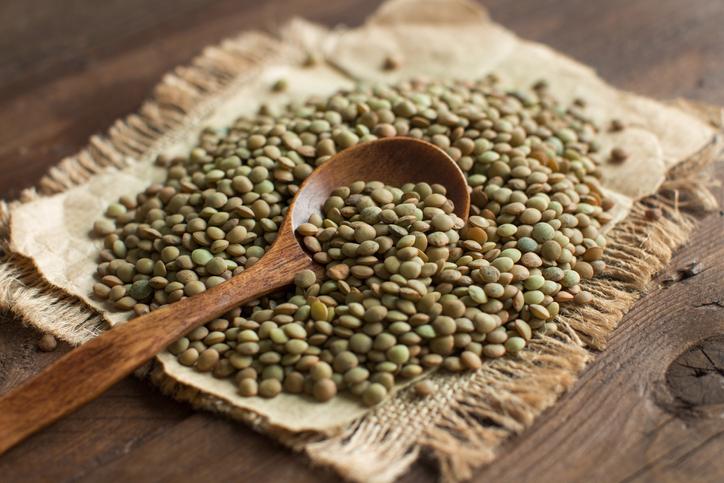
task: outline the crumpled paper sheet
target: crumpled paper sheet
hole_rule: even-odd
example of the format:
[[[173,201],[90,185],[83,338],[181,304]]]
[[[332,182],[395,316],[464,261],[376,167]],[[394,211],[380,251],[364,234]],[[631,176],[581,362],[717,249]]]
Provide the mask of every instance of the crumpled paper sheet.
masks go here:
[[[330,30],[296,19],[282,29],[278,55],[262,64],[258,74],[209,100],[208,116],[181,132],[170,133],[161,151],[170,154],[186,152],[194,143],[198,132],[203,125],[226,126],[240,115],[254,113],[262,102],[272,106],[311,95],[327,95],[358,80],[390,82],[414,76],[474,79],[495,71],[506,85],[525,87],[542,78],[548,80],[553,94],[565,104],[578,97],[588,101],[587,114],[603,128],[600,137],[604,152],[619,145],[631,154],[623,165],[604,165],[604,184],[618,204],[613,219],[622,220],[635,200],[655,192],[663,181],[667,169],[702,149],[716,134],[705,122],[683,111],[646,98],[614,89],[597,77],[594,71],[540,44],[521,40],[508,30],[492,22],[478,5],[462,0],[395,0],[385,3],[364,25],[356,29]],[[123,170],[111,170],[61,194],[14,206],[11,212],[11,250],[31,259],[48,282],[78,297],[103,314],[111,325],[123,320],[127,315],[107,312],[105,306],[91,296],[99,244],[88,237],[94,221],[101,217],[107,205],[123,194],[135,194],[164,175],[150,161],[157,152]],[[178,364],[174,356],[165,352],[157,357],[167,373],[178,381],[263,416],[270,426],[292,431],[313,431],[331,433],[362,415],[367,410],[353,400],[340,397],[324,405],[286,394],[271,400],[239,397],[231,381],[215,379]],[[323,52],[328,63],[309,68],[299,67],[306,49]],[[273,95],[268,86],[281,77],[289,79],[289,91]],[[388,54],[401,58],[401,68],[390,72],[380,69]],[[611,133],[604,128],[616,117],[627,126],[623,132]]]

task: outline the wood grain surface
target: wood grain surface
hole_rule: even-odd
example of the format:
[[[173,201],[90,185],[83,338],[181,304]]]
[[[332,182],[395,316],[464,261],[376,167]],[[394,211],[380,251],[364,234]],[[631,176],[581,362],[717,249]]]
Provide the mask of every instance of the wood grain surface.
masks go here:
[[[574,388],[522,435],[508,443],[495,463],[478,471],[474,481],[598,481],[724,481],[724,284],[724,211],[707,216],[693,237],[624,320],[605,351],[586,370]],[[155,0],[0,1],[0,197],[12,197],[35,183],[50,165],[81,148],[92,134],[103,131],[115,119],[135,110],[165,71],[190,60],[202,47],[244,29],[272,29],[294,14],[324,23],[358,25],[379,1],[269,0]],[[0,458],[0,480],[7,482],[46,481],[337,481],[336,475],[307,467],[305,459],[242,426],[165,398],[146,382],[126,377],[97,400],[24,442]],[[724,106],[724,2],[717,0],[611,0],[592,2],[569,0],[483,0],[495,19],[525,37],[546,43],[596,68],[611,84],[657,98],[685,97]],[[69,350],[63,344],[53,353],[42,353],[35,348],[40,335],[8,316],[0,314],[0,393],[9,390]],[[423,460],[402,481],[436,481],[434,466]],[[724,181],[724,164],[716,166],[715,178]],[[724,204],[724,190],[718,187],[716,196]]]

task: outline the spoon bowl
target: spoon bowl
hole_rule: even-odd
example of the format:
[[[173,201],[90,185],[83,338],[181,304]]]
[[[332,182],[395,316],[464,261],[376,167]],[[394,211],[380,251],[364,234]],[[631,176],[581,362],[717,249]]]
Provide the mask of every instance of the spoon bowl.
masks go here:
[[[164,306],[113,328],[60,358],[39,374],[12,391],[0,397],[0,454],[28,436],[97,397],[107,389],[192,329],[208,321],[222,316],[233,309],[293,283],[294,277],[300,270],[311,269],[321,276],[325,268],[314,262],[298,242],[294,230],[319,210],[333,190],[359,180],[378,181],[397,186],[412,182],[426,182],[445,186],[458,216],[466,220],[470,202],[468,188],[463,174],[453,160],[442,150],[426,142],[410,138],[388,138],[361,144],[340,152],[314,171],[301,186],[291,205],[274,243],[259,261],[238,275],[195,296]]]
[[[407,183],[424,182],[443,185],[447,190],[447,197],[453,201],[455,214],[466,221],[470,205],[470,198],[467,183],[463,173],[454,161],[441,149],[430,143],[412,138],[392,137],[357,145],[335,155],[313,172],[302,185],[290,207],[291,216],[289,220],[293,231],[308,220],[311,215],[320,211],[320,207],[335,189],[342,186],[347,186],[356,181],[380,181],[392,186],[401,186]]]

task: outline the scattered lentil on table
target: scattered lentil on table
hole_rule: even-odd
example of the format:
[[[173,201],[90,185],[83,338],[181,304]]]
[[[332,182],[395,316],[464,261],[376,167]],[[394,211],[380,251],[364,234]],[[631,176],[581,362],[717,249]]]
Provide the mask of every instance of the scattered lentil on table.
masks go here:
[[[326,269],[326,278],[318,281],[311,271],[297,274],[294,289],[258,300],[195,329],[167,348],[181,363],[216,377],[234,379],[242,396],[274,397],[280,393],[306,394],[325,402],[343,390],[359,396],[366,405],[378,404],[400,380],[409,380],[436,366],[452,372],[477,369],[488,359],[518,353],[537,335],[556,332],[555,318],[564,303],[592,303],[593,295],[581,289],[580,282],[603,272],[605,240],[599,228],[611,219],[600,184],[601,156],[596,141],[597,128],[585,118],[583,101],[564,107],[548,93],[546,82],[536,83],[532,89],[506,90],[491,76],[479,81],[434,82],[408,81],[395,85],[362,85],[330,96],[292,102],[276,113],[263,105],[258,114],[240,118],[227,129],[205,129],[188,157],[159,157],[158,164],[167,167],[167,179],[135,196],[122,196],[94,226],[94,233],[104,239],[93,293],[116,308],[141,314],[213,287],[257,262],[274,240],[290,200],[313,169],[341,149],[374,139],[399,135],[425,139],[445,150],[464,171],[471,189],[471,212],[466,226],[455,215],[442,187],[422,184],[393,187],[373,182],[340,187],[317,214],[297,230],[304,245]]]
[[[613,163],[618,164],[622,163],[628,159],[628,153],[623,149],[619,147],[611,149],[610,157],[610,161]]]
[[[50,352],[54,351],[57,347],[57,341],[51,333],[42,335],[37,344],[39,350],[46,352]]]

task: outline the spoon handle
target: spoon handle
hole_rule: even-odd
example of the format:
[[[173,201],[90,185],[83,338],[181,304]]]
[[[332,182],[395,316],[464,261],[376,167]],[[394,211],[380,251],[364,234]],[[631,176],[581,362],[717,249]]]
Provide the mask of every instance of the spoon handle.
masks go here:
[[[229,280],[198,295],[165,306],[115,327],[66,354],[37,375],[0,398],[0,454],[30,435],[92,400],[191,329],[220,316],[237,306],[290,284],[298,270],[316,267],[292,237],[291,243],[275,243],[268,253],[247,270]]]

